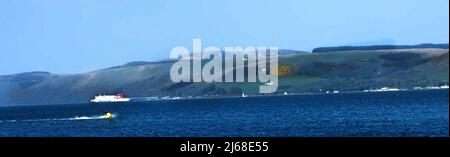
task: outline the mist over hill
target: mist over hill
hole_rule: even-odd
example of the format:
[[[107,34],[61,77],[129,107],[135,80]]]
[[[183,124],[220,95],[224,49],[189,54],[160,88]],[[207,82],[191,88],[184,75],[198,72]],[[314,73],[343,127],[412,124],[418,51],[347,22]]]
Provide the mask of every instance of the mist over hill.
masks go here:
[[[402,48],[379,47],[323,48],[315,49],[315,53],[308,53],[291,50],[280,50],[279,66],[289,67],[289,72],[279,77],[279,84],[277,93],[313,93],[336,90],[343,91],[359,91],[367,89],[375,89],[383,87],[390,87],[410,89],[417,87],[444,85],[448,84],[449,66],[449,56],[448,44],[430,47],[422,45],[414,47],[408,46],[398,46]],[[130,97],[155,96],[237,96],[244,92],[249,95],[258,94],[258,89],[261,83],[174,83],[170,80],[169,73],[174,60],[165,60],[157,62],[149,62],[141,61],[85,73],[68,75],[57,75],[45,72],[34,72],[0,76],[0,105],[29,105],[87,103],[94,96],[100,94],[113,94],[121,92]]]

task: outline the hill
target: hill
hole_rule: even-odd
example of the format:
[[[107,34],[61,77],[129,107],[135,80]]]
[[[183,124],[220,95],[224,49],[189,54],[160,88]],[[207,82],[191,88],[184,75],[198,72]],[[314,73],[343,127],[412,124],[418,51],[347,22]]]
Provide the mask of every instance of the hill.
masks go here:
[[[384,45],[364,46],[349,46],[329,47],[321,47],[313,49],[313,53],[320,53],[331,52],[342,51],[361,50],[385,50],[404,49],[421,49],[428,48],[445,49],[449,49],[449,44],[420,44],[418,45]]]
[[[299,51],[292,51],[287,55],[280,56],[278,65],[289,68],[288,72],[279,77],[279,87],[277,92],[301,93],[322,92],[328,90],[353,91],[386,87],[406,88],[411,89],[417,86],[428,86],[448,84],[449,66],[449,56],[448,49],[434,48],[421,48],[417,49],[364,50],[354,50],[323,53],[296,53]],[[151,96],[206,96],[210,95],[231,96],[240,95],[243,91],[247,94],[257,94],[260,83],[174,83],[170,81],[169,70],[174,61],[167,60],[159,62],[134,62],[119,66],[80,74],[66,75],[57,75],[44,72],[37,72],[0,76],[0,105],[22,105],[86,103],[96,94],[111,94],[122,92],[130,97]]]

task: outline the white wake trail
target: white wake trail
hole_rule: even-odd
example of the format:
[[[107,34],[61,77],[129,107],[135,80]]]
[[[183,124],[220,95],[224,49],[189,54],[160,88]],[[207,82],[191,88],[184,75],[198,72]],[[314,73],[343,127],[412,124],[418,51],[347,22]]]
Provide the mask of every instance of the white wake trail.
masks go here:
[[[93,116],[78,116],[69,118],[65,118],[47,119],[36,119],[18,120],[0,120],[0,123],[4,123],[4,122],[8,123],[21,122],[25,122],[42,121],[66,121],[83,120],[91,120],[108,119],[103,115],[97,115]],[[112,118],[116,118],[117,117],[114,113],[112,116]]]

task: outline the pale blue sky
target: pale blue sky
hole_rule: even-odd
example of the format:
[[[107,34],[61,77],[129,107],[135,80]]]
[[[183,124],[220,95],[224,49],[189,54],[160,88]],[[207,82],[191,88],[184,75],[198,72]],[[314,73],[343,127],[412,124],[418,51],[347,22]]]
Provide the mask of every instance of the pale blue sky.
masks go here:
[[[204,46],[276,46],[287,49],[306,50],[321,46],[388,44],[448,43],[449,33],[449,0],[443,0],[119,0],[0,0],[0,75],[31,71],[47,71],[60,74],[80,73],[121,64],[131,61],[151,61],[168,58],[170,50],[177,46],[191,47],[193,38],[201,38]]]

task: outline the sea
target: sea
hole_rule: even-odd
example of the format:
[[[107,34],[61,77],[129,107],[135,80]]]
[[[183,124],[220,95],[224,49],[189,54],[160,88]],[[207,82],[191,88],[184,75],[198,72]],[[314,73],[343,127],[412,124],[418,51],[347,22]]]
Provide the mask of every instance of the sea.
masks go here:
[[[362,92],[329,94],[312,94],[277,96],[195,99],[118,103],[53,105],[0,107],[0,136],[5,137],[449,137],[449,89],[443,90],[374,92],[366,93]],[[102,116],[106,110],[114,114],[113,118],[107,120]]]

